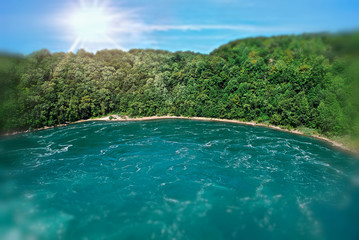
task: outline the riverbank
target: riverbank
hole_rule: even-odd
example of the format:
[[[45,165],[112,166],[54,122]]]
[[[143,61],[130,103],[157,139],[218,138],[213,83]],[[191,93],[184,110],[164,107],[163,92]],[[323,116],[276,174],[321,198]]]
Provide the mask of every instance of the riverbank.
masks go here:
[[[144,121],[164,119],[187,119],[191,120],[210,121],[223,122],[241,124],[243,125],[260,126],[269,128],[294,134],[312,137],[326,142],[334,147],[346,152],[353,153],[351,154],[359,155],[359,149],[354,149],[349,147],[344,144],[339,142],[317,134],[309,135],[297,129],[293,129],[291,130],[277,126],[268,124],[253,122],[247,122],[238,120],[224,119],[215,118],[197,117],[170,116],[156,116],[135,118],[131,118],[127,116],[111,115],[103,117],[77,121],[77,123],[81,122],[92,121]]]
[[[343,151],[359,156],[359,149],[357,149],[347,146],[343,143],[339,142],[317,134],[307,134],[303,132],[298,129],[288,129],[273,125],[262,123],[258,123],[253,121],[251,122],[247,122],[238,120],[224,119],[215,118],[197,117],[172,116],[162,116],[140,117],[133,118],[126,116],[121,116],[114,114],[103,117],[94,118],[83,120],[79,120],[71,123],[58,125],[53,127],[45,127],[37,129],[20,132],[13,132],[5,135],[12,135],[42,130],[48,129],[56,127],[67,126],[65,125],[80,123],[92,121],[119,121],[117,122],[126,121],[147,121],[165,119],[183,119],[203,121],[210,121],[232,123],[245,125],[266,127],[268,128],[286,132],[294,134],[306,136],[315,138],[328,143],[332,146]]]

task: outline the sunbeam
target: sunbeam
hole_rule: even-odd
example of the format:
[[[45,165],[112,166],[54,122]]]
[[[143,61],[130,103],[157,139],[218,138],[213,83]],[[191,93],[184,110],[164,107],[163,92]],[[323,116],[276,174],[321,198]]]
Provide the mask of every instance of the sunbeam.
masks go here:
[[[83,0],[79,0],[76,5],[70,7],[71,10],[65,14],[65,20],[61,20],[61,21],[69,35],[74,39],[72,44],[68,51],[71,52],[75,51],[80,48],[95,52],[100,49],[107,48],[114,48],[121,49],[123,48],[120,43],[121,32],[123,32],[123,28],[119,29],[124,24],[132,23],[127,14],[122,12],[117,8],[111,7],[110,1],[105,1],[99,2],[96,0],[89,1]]]

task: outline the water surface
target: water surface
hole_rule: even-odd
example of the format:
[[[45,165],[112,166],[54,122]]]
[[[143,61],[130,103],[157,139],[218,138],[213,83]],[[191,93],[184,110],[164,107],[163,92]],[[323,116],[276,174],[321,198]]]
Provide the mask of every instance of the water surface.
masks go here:
[[[338,151],[318,140],[265,128],[227,123],[181,120],[159,120],[139,122],[88,122],[0,139],[0,239],[250,239],[359,239],[359,161]]]

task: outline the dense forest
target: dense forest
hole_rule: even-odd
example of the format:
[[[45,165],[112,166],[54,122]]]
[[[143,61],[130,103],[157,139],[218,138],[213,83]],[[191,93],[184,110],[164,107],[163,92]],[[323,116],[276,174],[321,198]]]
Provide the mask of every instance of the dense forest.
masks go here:
[[[95,54],[80,50],[76,53],[51,53],[45,49],[33,53],[27,56],[20,56],[1,54],[0,59],[0,131],[23,130],[56,125],[113,113],[132,116],[174,115],[210,117],[262,122],[291,128],[304,127],[314,129],[327,136],[359,136],[359,83],[358,78],[359,32],[345,34],[306,34],[295,36],[259,37],[234,41],[220,47],[207,55],[190,52],[178,52],[174,53],[158,50],[131,50],[127,52],[119,50],[102,50]]]

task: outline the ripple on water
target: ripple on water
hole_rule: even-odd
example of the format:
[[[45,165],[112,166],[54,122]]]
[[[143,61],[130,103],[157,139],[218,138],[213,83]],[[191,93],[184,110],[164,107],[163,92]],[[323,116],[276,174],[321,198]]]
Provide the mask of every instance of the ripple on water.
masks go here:
[[[323,143],[312,139],[265,128],[224,123],[180,120],[162,120],[145,122],[89,122],[25,134],[0,141],[0,174],[0,213],[0,239],[20,239],[27,238],[42,239],[101,239],[105,236],[109,239],[263,239],[353,239],[358,235],[359,203],[359,161],[334,150]]]

